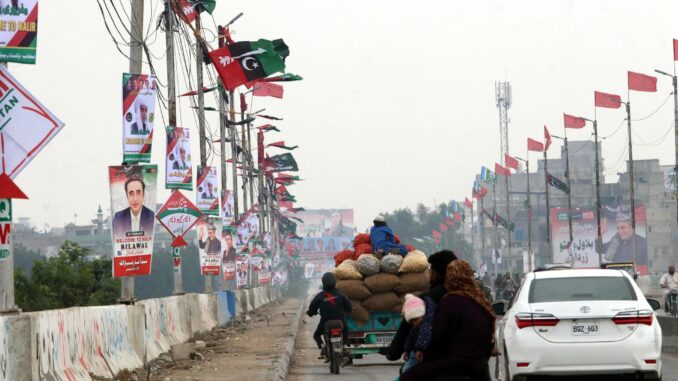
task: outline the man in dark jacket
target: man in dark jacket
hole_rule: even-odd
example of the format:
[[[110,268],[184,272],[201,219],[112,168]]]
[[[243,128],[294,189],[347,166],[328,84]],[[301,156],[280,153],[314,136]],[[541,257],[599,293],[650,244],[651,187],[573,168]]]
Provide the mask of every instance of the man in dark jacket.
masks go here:
[[[448,264],[457,259],[456,255],[451,250],[442,250],[431,255],[428,259],[430,266],[430,289],[421,295],[420,298],[430,297],[437,305],[446,293],[445,284],[445,276]],[[391,344],[386,354],[387,359],[391,361],[396,361],[400,359],[404,352],[405,343],[412,327],[403,319],[400,324],[399,328],[392,340]]]
[[[319,349],[323,349],[323,342],[322,338],[325,330],[325,323],[331,320],[341,320],[343,324],[343,339],[344,345],[348,345],[348,329],[345,314],[352,312],[351,302],[336,287],[337,280],[335,274],[327,272],[323,275],[322,280],[323,290],[314,297],[309,305],[307,315],[310,317],[314,316],[320,312],[320,321],[313,335],[314,340],[317,344]]]

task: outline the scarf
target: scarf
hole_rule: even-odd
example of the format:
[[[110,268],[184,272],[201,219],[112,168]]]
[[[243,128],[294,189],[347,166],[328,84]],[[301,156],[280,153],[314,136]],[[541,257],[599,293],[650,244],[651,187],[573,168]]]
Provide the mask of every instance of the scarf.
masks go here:
[[[483,308],[490,316],[492,331],[494,331],[496,317],[489,301],[476,282],[474,278],[473,271],[468,262],[459,258],[448,265],[445,280],[445,286],[448,291],[446,295],[455,295],[471,299]]]

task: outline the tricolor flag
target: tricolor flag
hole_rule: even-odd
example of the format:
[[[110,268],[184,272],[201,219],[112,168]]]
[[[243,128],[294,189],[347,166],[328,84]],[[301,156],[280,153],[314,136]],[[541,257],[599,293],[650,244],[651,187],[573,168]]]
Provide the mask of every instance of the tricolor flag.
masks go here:
[[[455,213],[454,216],[455,221],[460,222],[462,221],[462,215],[459,213]]]
[[[547,172],[546,175],[548,184],[561,191],[565,193],[569,193],[569,188],[567,184],[554,176]]]
[[[512,232],[515,230],[515,224],[505,219],[495,212],[495,223],[500,225]]]
[[[496,174],[484,166],[481,167],[480,179],[483,181],[490,183],[496,183]]]
[[[434,229],[432,231],[432,236],[437,245],[438,244],[439,244],[442,237],[441,233],[438,231]]]
[[[289,54],[289,49],[281,38],[273,41],[261,39],[256,41],[244,41],[222,47],[208,54],[227,90],[232,91],[237,87],[251,81],[267,77],[275,73],[284,72],[285,68],[285,59]]]

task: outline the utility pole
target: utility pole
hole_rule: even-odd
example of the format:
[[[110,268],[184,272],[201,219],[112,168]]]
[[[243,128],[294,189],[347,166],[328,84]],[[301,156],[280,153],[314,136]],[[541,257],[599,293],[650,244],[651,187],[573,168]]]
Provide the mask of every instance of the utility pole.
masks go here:
[[[674,74],[672,75],[667,73],[660,70],[655,70],[657,73],[671,77],[672,79],[674,102],[674,136],[675,154],[674,177],[674,196],[676,200],[677,216],[677,223],[678,221],[678,77],[675,73],[675,60],[674,63]]]
[[[545,196],[546,218],[546,229],[547,235],[546,239],[549,252],[549,256],[551,259],[551,263],[554,263],[554,258],[552,244],[551,236],[550,217],[549,189],[548,176],[548,164],[547,151],[548,150],[544,149],[544,170],[545,192]]]
[[[571,200],[572,186],[570,176],[569,156],[568,143],[568,139],[566,135],[562,137],[555,135],[550,135],[554,138],[560,139],[564,141],[565,156],[566,164],[565,177],[569,191],[567,192],[568,214],[568,222],[569,238],[569,242],[568,247],[572,244],[573,240],[572,217],[572,209]]]
[[[166,32],[166,48],[168,95],[168,112],[169,126],[173,128],[177,125],[176,116],[177,112],[176,107],[175,63],[174,46],[174,26],[175,16],[171,4],[171,0],[165,0]],[[183,294],[181,263],[181,250],[178,246],[173,249],[173,265],[174,269],[173,274],[174,285],[173,290],[173,295]]]
[[[511,240],[511,225],[510,202],[509,176],[505,175],[506,199],[506,206],[508,226],[507,229],[507,242],[508,246],[507,255],[507,259],[509,263],[509,271],[513,272],[514,269],[512,257]],[[505,170],[510,171],[507,166]]]
[[[243,204],[244,208],[243,212],[247,212],[249,210],[248,203],[247,181],[249,177],[247,173],[249,170],[250,152],[248,140],[246,138],[246,128],[244,125],[241,130],[241,145],[242,143],[241,151],[243,154],[244,160],[242,168],[243,186],[242,190],[243,192]],[[244,119],[244,111],[241,110],[241,121],[245,120]]]
[[[632,224],[632,238],[633,260],[635,266],[637,262],[636,231],[635,201],[634,176],[634,168],[632,148],[631,114],[630,101],[630,93],[625,104],[627,113],[628,141],[629,158],[628,169],[629,173],[630,195],[631,220]]]
[[[254,182],[253,175],[254,167],[252,150],[251,129],[251,122],[247,122],[247,130],[248,152],[249,152],[248,156],[249,160],[248,165],[248,169],[250,196],[252,206],[258,203],[258,198],[255,198],[254,193]],[[260,210],[262,205],[259,205]]]
[[[600,193],[600,168],[599,147],[596,109],[594,106],[594,120],[583,118],[581,118],[593,124],[595,147],[595,178],[596,208],[597,230],[597,237],[596,241],[599,263],[602,267],[603,262],[602,257],[602,241],[601,220],[600,216],[602,209]]]
[[[531,236],[532,226],[531,220],[532,220],[531,195],[530,183],[529,160],[529,150],[528,153],[528,160],[517,157],[515,158],[522,161],[526,164],[527,184],[527,199],[528,221],[528,268],[530,272],[533,270],[532,255],[532,240]]]
[[[483,257],[486,253],[485,252],[485,227],[483,210],[484,208],[484,200],[483,202],[484,197],[480,197],[479,200],[479,205],[480,209],[477,213],[479,217],[478,218],[479,230],[481,238],[481,250],[480,257],[483,258]],[[496,275],[496,270],[495,272],[495,277]]]
[[[230,120],[233,123],[229,127],[229,137],[231,142],[232,164],[232,179],[233,185],[234,207],[234,221],[237,222],[240,220],[239,211],[238,189],[237,168],[237,132],[235,122],[236,122],[235,115],[235,102],[234,91],[229,91],[230,108],[229,112]]]
[[[222,193],[227,190],[227,183],[226,154],[226,123],[227,125],[225,102],[226,99],[225,90],[219,78],[218,92],[219,96],[219,112],[220,134],[220,146],[221,158],[220,162],[221,176],[221,185]],[[223,26],[218,26],[218,31],[219,35],[218,40],[218,47],[221,48],[225,46],[225,31]],[[222,200],[222,202],[227,202],[227,200]]]
[[[131,4],[130,35],[129,73],[134,74],[141,74],[142,70],[142,58],[144,42],[143,36],[144,0],[132,0]],[[119,302],[122,304],[130,304],[134,303],[134,277],[129,276],[121,278],[121,296]]]
[[[494,237],[494,250],[492,256],[494,264],[495,273],[495,277],[497,276],[498,262],[497,264],[498,259],[495,255],[499,252],[498,243],[498,233],[496,217],[496,205],[497,201],[496,188],[496,180],[493,184],[493,215]]]

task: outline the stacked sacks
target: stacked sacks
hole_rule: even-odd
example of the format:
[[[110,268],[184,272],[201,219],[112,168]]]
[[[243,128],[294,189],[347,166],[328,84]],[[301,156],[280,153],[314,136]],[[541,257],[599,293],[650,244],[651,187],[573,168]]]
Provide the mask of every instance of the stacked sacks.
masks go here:
[[[350,314],[358,323],[366,323],[369,319],[369,312],[379,312],[386,311],[401,312],[405,293],[419,294],[429,289],[428,261],[425,254],[421,251],[413,250],[404,257],[392,254],[386,254],[381,260],[372,254],[363,254],[356,260],[346,259],[334,270],[338,279],[337,288],[351,300],[354,312]]]

